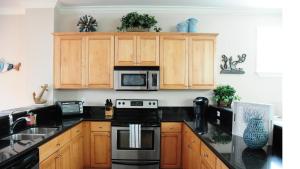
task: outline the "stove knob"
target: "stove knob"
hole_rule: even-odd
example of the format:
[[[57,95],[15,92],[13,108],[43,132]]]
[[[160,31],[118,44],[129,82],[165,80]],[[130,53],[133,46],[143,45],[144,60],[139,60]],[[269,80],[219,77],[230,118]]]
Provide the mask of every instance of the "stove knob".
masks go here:
[[[125,105],[125,102],[122,102],[123,105]]]
[[[118,102],[119,106],[121,103],[122,102]]]
[[[150,105],[151,105],[151,102],[147,103]]]
[[[155,105],[155,102],[153,102],[153,105]]]

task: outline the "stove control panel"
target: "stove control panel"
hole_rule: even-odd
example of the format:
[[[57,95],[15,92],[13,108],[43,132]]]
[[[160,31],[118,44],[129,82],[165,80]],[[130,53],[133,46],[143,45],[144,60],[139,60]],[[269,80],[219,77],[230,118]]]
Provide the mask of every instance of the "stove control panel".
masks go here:
[[[149,108],[154,109],[158,108],[158,100],[150,99],[145,100],[141,99],[117,99],[116,102],[116,108]]]

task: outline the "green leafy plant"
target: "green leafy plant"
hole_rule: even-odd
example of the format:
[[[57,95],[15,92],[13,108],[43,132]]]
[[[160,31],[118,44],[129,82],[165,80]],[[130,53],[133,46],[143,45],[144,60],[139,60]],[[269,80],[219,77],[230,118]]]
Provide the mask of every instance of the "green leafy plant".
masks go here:
[[[140,14],[136,12],[131,12],[121,18],[121,26],[116,28],[118,29],[116,30],[122,31],[126,30],[129,28],[138,28],[149,29],[154,26],[157,22],[154,16],[151,16],[147,14]]]
[[[220,106],[230,107],[232,102],[232,101],[236,100],[240,100],[240,98],[237,94],[236,96],[236,91],[232,86],[228,85],[222,85],[224,86],[219,86],[215,89],[213,90],[214,94],[214,96],[213,98],[218,104]]]

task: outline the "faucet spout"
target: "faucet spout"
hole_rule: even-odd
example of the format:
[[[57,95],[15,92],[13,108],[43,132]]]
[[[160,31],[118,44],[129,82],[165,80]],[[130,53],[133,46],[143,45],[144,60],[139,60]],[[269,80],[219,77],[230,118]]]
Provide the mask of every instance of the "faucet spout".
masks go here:
[[[20,122],[24,120],[28,122],[31,120],[27,117],[21,117],[17,119],[10,125],[10,134],[13,134],[14,129],[16,125]]]

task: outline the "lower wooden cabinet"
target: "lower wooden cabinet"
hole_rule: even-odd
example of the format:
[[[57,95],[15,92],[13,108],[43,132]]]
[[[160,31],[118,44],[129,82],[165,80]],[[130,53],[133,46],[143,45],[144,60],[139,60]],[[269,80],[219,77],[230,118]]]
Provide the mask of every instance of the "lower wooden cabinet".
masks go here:
[[[60,162],[60,169],[73,169],[73,167],[71,167],[71,162],[72,164],[73,160],[71,156],[72,152],[71,154],[71,144],[67,144],[62,148],[61,148],[59,152],[60,152],[59,158]]]
[[[71,153],[72,151],[71,155],[72,163],[71,162],[72,169],[83,169],[83,136],[80,135],[72,139],[71,146]]]
[[[59,169],[60,161],[59,163],[59,158],[57,154],[58,153],[54,153],[54,154],[50,156],[45,160],[41,162],[40,161],[39,168],[40,169]]]
[[[216,164],[216,169],[228,169],[228,167],[219,159],[217,159]]]
[[[111,166],[111,127],[109,122],[91,122],[90,126],[91,128],[90,141],[91,163],[91,167],[98,168],[110,168]]]
[[[71,164],[71,147],[69,142],[68,144],[64,145],[60,150],[54,153],[46,159],[40,163],[40,169],[72,169]]]
[[[181,143],[182,145],[181,138],[181,123],[162,123],[161,130],[161,168],[177,168],[175,169],[181,168]]]

